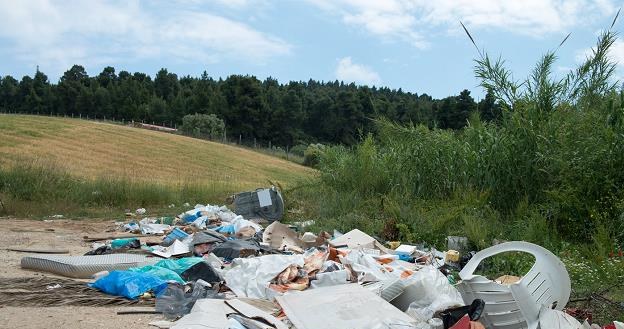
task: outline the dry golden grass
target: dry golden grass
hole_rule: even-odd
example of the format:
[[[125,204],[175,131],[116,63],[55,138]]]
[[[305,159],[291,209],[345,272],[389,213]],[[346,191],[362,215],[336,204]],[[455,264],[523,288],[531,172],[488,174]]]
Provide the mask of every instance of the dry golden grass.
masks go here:
[[[242,148],[171,134],[112,124],[73,119],[19,115],[0,115],[0,165],[5,166],[21,165],[25,162],[58,166],[79,177],[91,178],[102,177],[112,177],[177,186],[190,183],[227,186],[237,189],[253,188],[267,185],[268,180],[286,185],[300,178],[313,175],[314,170],[291,162]]]

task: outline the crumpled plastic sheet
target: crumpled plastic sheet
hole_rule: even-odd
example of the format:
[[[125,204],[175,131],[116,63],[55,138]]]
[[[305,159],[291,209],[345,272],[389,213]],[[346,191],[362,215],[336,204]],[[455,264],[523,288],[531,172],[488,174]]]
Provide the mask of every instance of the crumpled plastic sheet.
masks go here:
[[[177,274],[181,274],[193,266],[200,262],[204,261],[204,259],[200,257],[187,257],[178,259],[174,260],[170,259],[165,259],[161,260],[153,265],[155,266],[171,270]]]
[[[359,283],[375,281],[381,281],[392,278],[395,276],[376,261],[374,257],[359,250],[353,250],[345,256],[340,256],[342,264],[351,266],[358,276],[358,281]]]
[[[304,263],[304,259],[303,255],[266,255],[253,258],[238,258],[233,260],[232,267],[225,275],[226,285],[239,297],[244,297],[270,299],[273,293],[269,291],[269,282],[291,265],[296,265],[303,268]]]
[[[206,216],[202,216],[200,217],[199,217],[195,220],[191,224],[199,229],[205,229],[207,226],[208,217]]]
[[[310,280],[310,288],[317,288],[350,283],[348,282],[350,274],[348,270],[340,270],[336,271],[316,274],[316,280]]]
[[[237,216],[232,220],[230,222],[233,226],[234,224],[234,229],[237,234],[242,228],[246,227],[250,227],[254,228],[256,232],[258,232],[262,231],[262,227],[259,225],[255,223],[245,219],[241,216]]]
[[[180,276],[179,274],[167,268],[156,266],[147,265],[142,267],[128,269],[128,271],[144,273],[148,274],[153,275],[163,280],[168,281],[174,281],[179,283],[184,284],[185,282]]]
[[[162,234],[166,231],[168,231],[172,229],[173,228],[169,225],[165,224],[160,224],[154,223],[155,221],[154,219],[144,218],[139,223],[140,228],[142,233],[145,234]]]
[[[238,216],[230,210],[225,206],[205,205],[197,204],[194,208],[179,215],[179,217],[188,222],[194,221],[201,216],[196,215],[202,212],[208,213],[208,217],[216,216],[218,217],[223,221],[228,222],[232,221]]]
[[[564,312],[557,310],[551,309],[543,305],[541,306],[539,317],[539,324],[540,328],[549,329],[591,329],[591,326],[586,322],[582,324],[572,316]]]
[[[407,279],[405,283],[406,287],[404,294],[413,300],[409,305],[407,314],[420,321],[425,322],[433,317],[435,312],[444,310],[451,307],[464,305],[464,302],[458,290],[450,284],[447,278],[438,270],[432,266],[425,266]],[[396,299],[401,299],[401,295]]]

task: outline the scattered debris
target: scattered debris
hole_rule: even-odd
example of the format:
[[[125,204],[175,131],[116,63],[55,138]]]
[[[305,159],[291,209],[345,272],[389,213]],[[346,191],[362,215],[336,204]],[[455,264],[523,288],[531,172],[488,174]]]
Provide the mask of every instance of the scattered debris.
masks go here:
[[[284,210],[282,196],[276,187],[237,194],[233,197],[235,212],[224,206],[199,204],[175,217],[144,217],[146,209],[127,210],[126,220],[109,227],[116,233],[103,236],[85,236],[83,241],[92,246],[85,256],[33,255],[22,258],[21,264],[23,268],[77,278],[93,278],[91,284],[66,279],[12,280],[0,279],[0,305],[138,305],[155,306],[139,312],[146,314],[162,314],[168,321],[153,321],[148,324],[161,328],[305,329],[326,328],[419,328],[423,329],[516,328],[525,327],[591,329],[591,311],[569,308],[562,312],[570,296],[570,280],[561,261],[545,249],[527,242],[506,242],[476,253],[468,249],[470,245],[466,237],[448,236],[448,251],[426,249],[422,244],[380,240],[357,229],[344,233],[313,232],[306,230],[314,221],[300,221],[292,226],[279,222]],[[522,277],[506,275],[493,280],[473,273],[484,259],[505,251],[521,251],[535,255],[536,262],[530,271]],[[10,248],[15,251],[35,253],[69,252],[67,250]],[[615,322],[605,328],[620,328],[621,323]],[[459,272],[460,282],[456,284],[454,273]]]

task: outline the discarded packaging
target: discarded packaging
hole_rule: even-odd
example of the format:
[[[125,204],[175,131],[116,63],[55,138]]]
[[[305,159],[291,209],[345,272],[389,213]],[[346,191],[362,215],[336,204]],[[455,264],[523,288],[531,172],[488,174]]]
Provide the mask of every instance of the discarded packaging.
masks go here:
[[[154,247],[154,250],[152,250],[152,253],[161,257],[166,258],[170,258],[173,256],[189,255],[191,252],[187,245],[182,242],[176,239],[171,246],[167,247]]]
[[[175,319],[189,313],[191,311],[198,300],[202,300],[206,298],[217,298],[217,292],[213,290],[208,283],[198,279],[192,286],[191,290],[187,291],[187,286],[176,284],[169,284],[157,298],[155,307],[156,311],[160,312],[168,319]]]

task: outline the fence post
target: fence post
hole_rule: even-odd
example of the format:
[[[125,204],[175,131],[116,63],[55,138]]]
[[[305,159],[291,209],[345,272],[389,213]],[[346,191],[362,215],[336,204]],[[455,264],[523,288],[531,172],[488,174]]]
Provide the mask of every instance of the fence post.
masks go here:
[[[241,145],[242,143],[242,136],[243,135],[239,134],[239,143],[237,144]]]
[[[254,136],[254,148],[257,148],[256,139]]]

